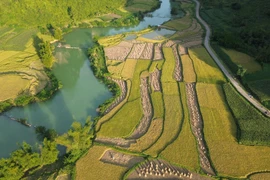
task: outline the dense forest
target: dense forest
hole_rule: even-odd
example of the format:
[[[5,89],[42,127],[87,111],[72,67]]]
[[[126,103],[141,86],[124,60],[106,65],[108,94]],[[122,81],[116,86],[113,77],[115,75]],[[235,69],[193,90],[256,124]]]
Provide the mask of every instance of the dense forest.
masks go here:
[[[71,22],[78,21],[91,17],[106,13],[111,12],[117,8],[125,5],[126,0],[89,0],[34,0],[0,0],[0,25],[8,25],[31,26],[40,26],[49,24],[60,25],[65,25]]]
[[[213,40],[217,41],[221,45],[225,47],[232,48],[245,52],[251,55],[256,58],[260,62],[270,62],[270,19],[270,0],[247,0],[243,1],[237,0],[201,0],[203,7],[203,9],[201,14],[206,21],[210,24],[213,29]]]

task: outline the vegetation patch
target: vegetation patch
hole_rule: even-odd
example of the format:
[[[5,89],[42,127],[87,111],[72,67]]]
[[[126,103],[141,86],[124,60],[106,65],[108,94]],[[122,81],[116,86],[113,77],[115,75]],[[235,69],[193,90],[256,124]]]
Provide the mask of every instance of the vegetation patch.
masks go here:
[[[268,101],[270,101],[270,79],[266,80],[264,80],[249,82],[248,85],[251,90],[258,96],[261,102]]]
[[[213,83],[222,82],[226,82],[226,80],[225,78],[217,66],[214,61],[210,56],[206,50],[207,49],[200,47],[202,48],[195,48],[189,49],[189,53],[190,57],[193,61],[194,66],[197,76],[197,80],[198,82]]]
[[[237,123],[239,127],[238,131],[238,137],[237,137],[240,143],[250,145],[270,145],[269,139],[270,135],[269,129],[270,127],[270,119],[263,116],[256,108],[251,105],[241,96],[240,96],[232,86],[228,84],[224,84],[224,90],[226,97],[226,99],[233,113]]]
[[[204,121],[204,134],[206,142],[207,143],[212,162],[218,174],[222,176],[241,177],[245,177],[252,172],[257,172],[263,170],[270,170],[268,154],[270,153],[270,148],[261,146],[249,146],[239,145],[236,138],[237,134],[237,126],[226,102],[221,85],[207,84],[202,84],[198,83],[197,86],[197,91],[200,108]],[[228,87],[224,88],[226,92],[229,87],[228,92],[236,93],[230,85],[224,85]],[[234,99],[239,99],[240,95],[236,94],[238,98],[235,95]],[[239,107],[243,110],[247,107]],[[233,167],[242,167],[240,168],[231,168]],[[231,108],[233,108],[231,104],[229,104]],[[250,109],[246,110],[250,112]],[[240,105],[236,104],[238,106]]]
[[[114,77],[121,77],[121,73],[123,68],[125,64],[125,62],[117,60],[107,60],[106,63],[109,73]]]

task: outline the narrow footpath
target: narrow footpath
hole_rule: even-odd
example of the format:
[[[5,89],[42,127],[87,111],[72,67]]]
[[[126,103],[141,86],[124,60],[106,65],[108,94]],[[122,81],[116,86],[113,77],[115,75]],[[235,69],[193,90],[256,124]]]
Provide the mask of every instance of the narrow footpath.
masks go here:
[[[234,79],[234,78],[228,71],[221,62],[221,61],[217,56],[211,46],[210,43],[211,30],[208,24],[200,17],[199,13],[200,7],[200,2],[199,4],[198,0],[194,0],[194,1],[196,4],[196,16],[198,20],[202,23],[206,30],[206,35],[204,41],[204,45],[206,49],[211,56],[219,67],[223,72],[228,79],[238,92],[244,97],[260,111],[268,117],[270,117],[270,111],[265,107],[258,101],[251,96],[241,85],[238,81]]]

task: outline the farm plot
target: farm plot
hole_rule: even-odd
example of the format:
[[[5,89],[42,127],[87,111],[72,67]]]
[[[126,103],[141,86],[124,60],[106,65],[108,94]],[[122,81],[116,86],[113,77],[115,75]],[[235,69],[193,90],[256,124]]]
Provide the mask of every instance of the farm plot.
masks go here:
[[[134,42],[133,47],[131,51],[128,56],[128,59],[139,59],[142,54],[144,49],[146,45],[146,43],[135,43]]]
[[[128,102],[111,118],[108,121],[101,125],[100,131],[97,134],[98,137],[124,137],[129,135],[136,126],[140,120],[142,116],[142,111],[140,99],[136,99],[136,100],[129,102]]]
[[[145,49],[143,51],[140,57],[140,59],[144,59],[151,60],[153,57],[154,48],[153,50],[154,47],[154,44],[152,43],[146,43]]]
[[[218,175],[236,177],[246,177],[249,173],[254,172],[265,170],[270,170],[270,158],[269,160],[270,147],[256,146],[249,146],[239,145],[236,140],[237,128],[234,120],[226,103],[222,88],[221,86],[212,84],[202,84],[198,83],[197,86],[197,91],[200,108],[204,121],[204,134],[206,142],[207,143],[212,162],[218,174]],[[242,167],[240,168],[231,168],[233,167]]]
[[[139,89],[140,83],[140,76],[142,72],[147,70],[148,69],[151,62],[152,61],[146,60],[142,61],[140,60],[138,61],[137,62],[137,63],[132,80],[131,91],[130,96],[128,100],[129,101],[135,100],[136,99],[140,97],[140,87]]]
[[[136,65],[138,61],[133,59],[127,59],[124,65],[122,70],[121,75],[124,79],[129,79],[133,78],[134,70],[135,72]]]
[[[129,80],[125,81],[127,82],[127,94],[125,99],[115,107],[109,112],[106,115],[102,116],[102,118],[98,120],[97,124],[95,125],[96,131],[99,131],[102,124],[106,122],[107,121],[109,121],[112,116],[118,112],[127,101],[130,93],[131,85],[131,81]]]
[[[104,49],[105,53],[105,57],[109,60],[117,60],[122,61],[126,60],[126,59],[132,48],[133,44],[129,42],[125,41],[122,41],[122,42],[115,46],[109,47],[105,47]]]
[[[155,71],[157,67],[158,70],[161,70],[164,62],[164,60],[159,60],[161,61],[152,61],[150,66],[149,69],[150,74],[151,73]]]
[[[181,96],[184,113],[184,118],[183,123],[180,134],[174,142],[168,146],[166,148],[161,154],[160,156],[165,159],[172,163],[182,166],[194,171],[199,169],[199,163],[198,154],[196,148],[196,142],[194,137],[192,133],[189,121],[189,115],[186,102],[185,87],[184,83],[180,83]]]
[[[189,56],[190,55],[182,55],[181,58],[182,62],[181,60],[183,67],[183,74],[184,82],[196,82],[196,72],[195,74],[193,63]]]
[[[154,157],[158,156],[160,152],[162,152],[169,144],[173,142],[178,135],[183,118],[183,113],[179,95],[167,95],[165,94],[163,98],[164,98],[165,114],[165,118],[164,123],[163,132],[160,137],[156,142],[155,144],[145,151],[145,153],[150,155]]]
[[[119,35],[108,36],[100,38],[98,41],[99,44],[105,47],[112,46],[114,46],[118,44],[122,41],[125,36],[124,34],[117,34]]]
[[[152,104],[150,98],[149,90],[150,90],[148,83],[148,77],[141,77],[140,82],[141,80],[140,88],[141,100],[141,104],[143,111],[143,116],[138,124],[132,133],[129,137],[131,139],[137,139],[144,135],[147,131],[151,123],[151,121],[153,117],[153,109]]]
[[[79,159],[76,164],[76,179],[80,180],[97,179],[122,179],[123,176],[125,172],[128,168],[126,167],[118,166],[111,164],[105,163],[99,160],[99,158],[103,155],[104,151],[108,148],[104,146],[93,146],[93,147],[89,149],[87,155],[82,158]],[[109,172],[111,173],[106,173]]]
[[[154,50],[154,56],[153,60],[162,60],[163,59],[162,48],[162,44],[160,43],[156,44],[155,43]]]
[[[205,48],[200,47],[202,48],[193,48],[188,50],[191,60],[192,58],[193,62],[197,76],[197,81],[199,82],[212,83],[216,83],[222,81],[222,82],[226,82],[226,80],[221,72],[213,60],[205,49]]]
[[[106,63],[107,68],[109,72],[112,76],[115,76],[120,77],[121,75],[122,70],[125,64],[126,63],[122,61],[112,60],[107,60]]]
[[[0,90],[0,102],[9,99],[17,97],[20,93],[24,91],[30,85],[30,81],[25,79],[23,79],[18,75],[12,74],[9,74],[5,75],[0,75],[0,85],[1,83]]]
[[[164,110],[163,97],[161,92],[152,92],[151,94],[151,98],[153,106],[154,115],[153,116],[154,120],[156,118],[162,118],[164,115]]]
[[[165,61],[163,65],[162,72],[161,81],[164,82],[175,82],[175,81],[173,77],[175,66],[175,60],[172,48],[163,48],[164,55],[165,59]]]
[[[155,143],[161,134],[162,133],[163,125],[163,119],[161,118],[156,119],[152,120],[151,124],[146,134],[140,138],[136,140],[136,143],[131,144],[129,150],[138,152],[142,153],[141,152],[148,148]]]

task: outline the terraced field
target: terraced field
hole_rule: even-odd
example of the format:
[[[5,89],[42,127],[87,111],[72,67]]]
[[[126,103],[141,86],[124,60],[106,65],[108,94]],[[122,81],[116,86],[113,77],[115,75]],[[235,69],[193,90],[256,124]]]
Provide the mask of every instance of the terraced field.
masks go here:
[[[193,10],[194,4],[190,0],[181,1],[181,6],[186,12],[185,17],[172,19],[161,26],[177,31],[171,38],[160,42],[149,42],[137,34],[137,40],[123,40],[123,36],[116,36],[102,39],[102,43],[113,49],[124,41],[131,47],[130,52],[123,59],[114,60],[107,58],[107,65],[112,77],[118,77],[127,80],[127,97],[99,121],[96,126],[97,134],[96,142],[103,145],[103,149],[95,157],[104,163],[104,171],[107,167],[116,168],[112,178],[141,179],[172,179],[176,178],[187,179],[240,178],[264,178],[270,176],[266,173],[255,173],[263,171],[270,171],[270,160],[268,156],[270,149],[265,142],[265,137],[269,137],[265,129],[269,129],[268,119],[258,112],[255,112],[253,107],[244,101],[228,84],[225,77],[202,45],[202,37],[203,31],[200,24],[193,17]],[[110,158],[103,162],[101,156],[103,150],[102,157],[108,153],[106,147],[113,147],[120,148],[123,157],[129,157],[130,153],[135,153],[140,156],[146,160],[128,167]],[[250,146],[242,144],[248,144],[243,138],[250,137],[245,134],[263,138],[259,140],[254,137]],[[77,163],[77,168],[87,162],[85,160],[92,152],[91,148],[84,161]],[[101,162],[93,159],[99,168]],[[252,124],[251,118],[260,120]],[[254,129],[264,127],[260,132]],[[96,177],[101,177],[95,172]],[[266,101],[269,97],[263,97]],[[265,146],[255,146],[259,144]]]

